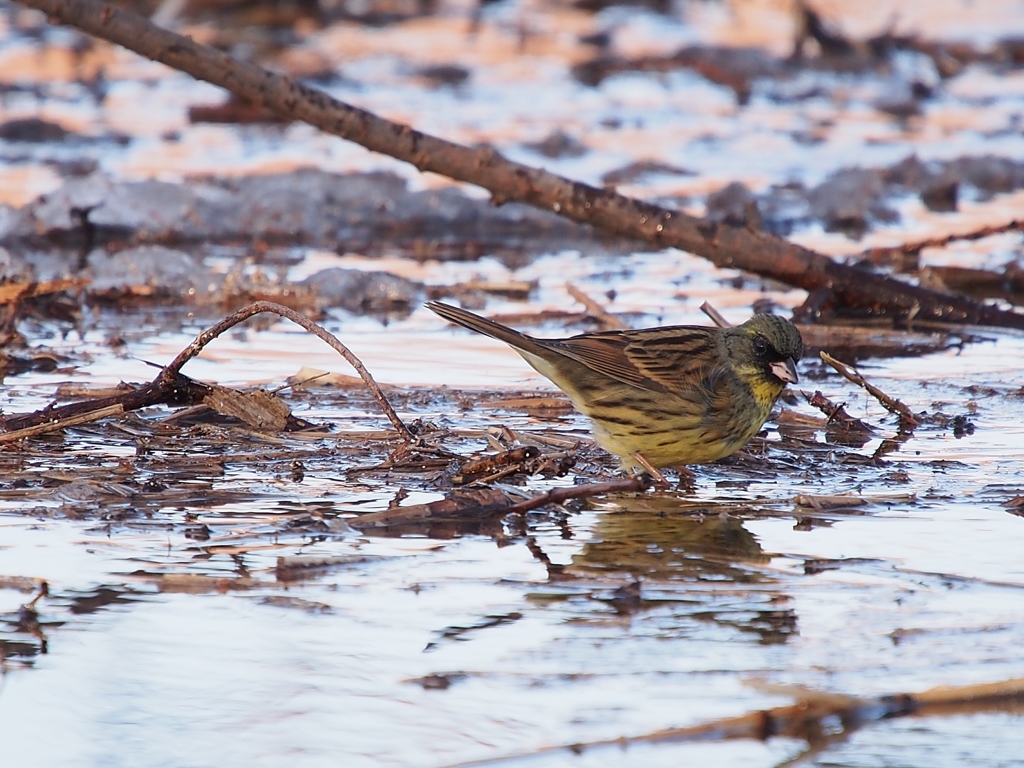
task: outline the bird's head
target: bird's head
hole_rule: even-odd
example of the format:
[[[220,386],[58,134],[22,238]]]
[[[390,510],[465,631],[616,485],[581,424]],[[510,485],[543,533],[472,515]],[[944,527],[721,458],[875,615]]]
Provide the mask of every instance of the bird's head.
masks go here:
[[[757,394],[762,388],[772,393],[773,400],[787,384],[794,384],[798,382],[795,364],[803,355],[803,344],[801,336],[795,325],[780,316],[769,314],[757,314],[743,324],[728,330],[726,346],[737,374],[751,385]]]

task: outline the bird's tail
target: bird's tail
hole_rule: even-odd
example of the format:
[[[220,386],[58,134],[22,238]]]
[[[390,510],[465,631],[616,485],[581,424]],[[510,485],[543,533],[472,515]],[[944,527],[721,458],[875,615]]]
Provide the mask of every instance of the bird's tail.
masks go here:
[[[545,356],[545,347],[538,341],[513,329],[480,316],[461,308],[434,301],[429,301],[424,305],[440,316],[449,321],[485,335],[505,342],[517,350],[535,355]]]

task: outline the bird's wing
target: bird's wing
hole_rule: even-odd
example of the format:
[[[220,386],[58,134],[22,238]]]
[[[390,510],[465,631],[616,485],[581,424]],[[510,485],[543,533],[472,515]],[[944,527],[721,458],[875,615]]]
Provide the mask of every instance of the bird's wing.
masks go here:
[[[719,354],[716,342],[716,329],[700,327],[677,326],[637,331],[617,331],[584,335],[565,339],[557,343],[557,348],[563,353],[598,373],[630,385],[657,392],[676,393],[692,387],[705,376],[710,369],[717,367]]]

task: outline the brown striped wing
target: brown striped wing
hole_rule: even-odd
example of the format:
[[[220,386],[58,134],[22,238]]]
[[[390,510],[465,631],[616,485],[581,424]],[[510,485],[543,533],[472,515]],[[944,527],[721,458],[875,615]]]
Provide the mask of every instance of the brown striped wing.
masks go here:
[[[547,344],[598,373],[630,385],[654,392],[679,393],[690,389],[718,363],[717,329],[693,326],[675,326],[635,331],[618,331],[582,335]]]

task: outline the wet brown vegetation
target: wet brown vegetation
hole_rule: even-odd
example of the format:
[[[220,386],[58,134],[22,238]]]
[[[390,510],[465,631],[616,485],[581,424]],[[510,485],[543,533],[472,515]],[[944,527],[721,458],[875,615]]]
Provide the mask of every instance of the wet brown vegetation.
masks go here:
[[[0,502],[15,503],[24,517],[75,519],[97,534],[159,532],[180,542],[171,559],[138,557],[122,580],[78,592],[24,576],[1,576],[0,588],[27,596],[19,611],[0,615],[0,658],[7,669],[48,653],[48,638],[71,618],[163,594],[250,594],[283,610],[330,615],[334,606],[281,592],[379,562],[374,554],[306,554],[305,547],[357,538],[469,538],[525,547],[547,575],[529,597],[535,605],[596,605],[579,623],[642,621],[672,603],[687,620],[744,634],[763,646],[782,645],[800,633],[800,614],[748,522],[779,518],[804,531],[922,501],[917,490],[902,491],[920,466],[899,450],[921,434],[970,437],[979,411],[1022,398],[1019,390],[936,387],[936,401],[907,402],[889,394],[855,364],[953,350],[992,340],[996,326],[1023,327],[1022,314],[991,298],[1018,305],[1024,292],[1017,260],[997,271],[922,264],[922,251],[1020,233],[1019,219],[865,252],[843,263],[781,239],[810,224],[856,239],[897,215],[887,201],[913,194],[931,211],[955,212],[964,188],[984,197],[1024,187],[1024,166],[1012,159],[982,156],[926,164],[913,157],[886,168],[841,170],[813,189],[787,183],[756,194],[737,184],[710,196],[702,219],[504,161],[494,150],[459,147],[361,112],[339,117],[323,94],[221,57],[213,81],[247,73],[260,98],[193,114],[192,120],[311,119],[298,102],[317,112],[315,124],[352,122],[337,132],[381,149],[389,136],[416,166],[483,183],[493,197],[486,203],[453,188],[414,193],[395,175],[304,171],[182,184],[116,181],[100,173],[70,178],[60,191],[8,212],[0,239],[11,255],[0,294],[1,376],[75,368],[80,361],[27,343],[26,322],[77,329],[84,314],[166,306],[212,318],[211,325],[148,381],[101,392],[65,389],[45,409],[2,415]],[[796,314],[808,353],[802,374],[814,384],[790,394],[768,430],[736,456],[696,470],[704,493],[695,493],[689,475],[668,473],[673,486],[654,490],[646,477],[622,477],[560,393],[383,387],[341,341],[315,322],[334,309],[388,319],[406,316],[426,298],[453,298],[478,307],[494,295],[529,300],[536,282],[427,284],[382,271],[330,269],[298,282],[284,276],[300,246],[424,260],[472,260],[487,254],[517,265],[540,253],[583,244],[590,254],[625,254],[644,245],[685,247],[715,262],[809,290]],[[694,726],[524,752],[526,760],[553,752],[705,740],[796,738],[807,744],[806,758],[885,718],[1021,711],[1021,680],[868,698],[776,687],[798,703]],[[599,55],[573,70],[579,80],[595,85],[615,73],[689,68],[747,101],[757,78],[783,81],[807,66],[849,71],[883,67],[898,50],[922,51],[948,79],[973,62],[1012,69],[1021,66],[1020,45],[1007,39],[988,52],[895,35],[849,41],[804,6],[802,32],[788,60],[748,51],[691,47],[668,56],[626,60]],[[354,380],[305,371],[273,390],[229,387],[188,377],[181,370],[217,337],[264,312],[286,318],[330,344],[360,376]],[[569,282],[580,311],[525,312],[497,318],[521,328],[551,323],[581,331],[625,327],[635,322]],[[551,557],[543,531],[571,541],[578,512],[603,511],[602,527],[567,564]],[[828,558],[794,555],[807,578],[837,570],[880,574],[882,563],[857,556]],[[510,610],[438,630],[434,647],[520,621],[524,614]],[[289,4],[275,16],[270,4],[246,24],[327,23],[311,4]],[[377,23],[429,14],[428,4],[377,3],[359,18]],[[1019,516],[1022,490],[1010,482],[971,488]],[[407,682],[440,692],[473,679],[473,671],[445,670]],[[27,2],[66,19],[96,14],[94,3]],[[923,84],[885,109],[907,120],[929,96]],[[686,174],[685,169],[650,164],[607,174],[609,184],[651,173]],[[545,157],[582,151],[569,137],[555,136],[534,148]],[[862,390],[886,412],[858,419],[846,409]],[[466,76],[439,69],[417,73],[441,87],[457,87]],[[935,473],[971,472],[969,464],[954,458],[930,462]],[[914,573],[920,584],[953,584],[956,574]],[[126,19],[106,12],[81,26],[95,30]],[[208,261],[228,255],[239,265],[225,274],[209,269]],[[188,3],[190,19],[211,13],[204,3]],[[262,479],[265,488],[238,478],[245,473]],[[331,419],[302,416],[309,411],[337,414]],[[684,594],[677,584],[709,590]],[[253,100],[273,111],[252,113]],[[809,61],[810,40],[822,55]],[[200,63],[207,50],[188,48]]]
[[[17,500],[29,513],[89,521],[102,531],[169,531],[187,542],[179,565],[142,565],[126,575],[127,582],[84,595],[54,592],[32,579],[6,579],[3,588],[37,592],[16,615],[0,617],[5,633],[0,650],[10,664],[47,652],[48,636],[62,625],[60,605],[75,613],[163,594],[257,593],[276,601],[275,588],[319,580],[338,571],[369,566],[376,558],[362,555],[314,556],[294,554],[296,545],[360,536],[491,537],[500,547],[521,542],[546,569],[553,593],[537,599],[548,601],[581,594],[624,617],[665,605],[657,585],[670,582],[772,584],[767,555],[744,527],[744,521],[782,516],[809,528],[892,504],[914,504],[914,495],[892,490],[913,466],[886,456],[919,430],[974,430],[967,410],[953,417],[913,410],[823,351],[823,360],[894,414],[882,424],[854,419],[820,392],[803,394],[825,417],[818,420],[785,407],[777,417],[780,440],[756,439],[744,452],[700,471],[702,479],[718,478],[720,498],[694,498],[682,474],[679,488],[652,492],[646,478],[616,478],[615,462],[592,444],[585,425],[559,394],[380,388],[355,359],[370,388],[323,386],[312,373],[280,392],[247,391],[196,382],[180,372],[189,359],[237,323],[266,310],[296,321],[322,336],[323,330],[288,308],[261,302],[237,312],[203,332],[150,382],[96,397],[78,390],[75,402],[4,418],[7,431],[0,436],[1,500]],[[1015,710],[1022,700],[1019,682],[1010,680],[980,692],[976,686],[933,693],[900,692],[877,700],[788,689],[796,704],[695,726],[564,747],[571,751],[700,740],[792,738],[803,740],[812,755],[873,722],[895,717]],[[617,532],[613,521],[570,567],[550,561],[535,533],[538,527],[559,526],[571,537],[574,511],[613,503],[629,526]],[[798,616],[777,595],[753,612],[707,607],[698,617],[754,635],[763,643],[781,643],[798,630]],[[812,348],[847,339],[851,353],[872,340],[868,355],[907,354],[907,333],[849,329],[807,329]],[[319,501],[288,502],[276,491],[260,494],[250,487],[227,488],[231,465],[295,489],[313,480],[330,483],[330,495]],[[312,405],[341,414],[383,408],[384,414],[347,431],[292,415],[293,407]],[[75,453],[91,443],[130,451],[116,465]],[[845,494],[826,493],[819,479],[845,472],[856,480],[857,491]],[[850,558],[829,562],[807,560],[805,573],[873,566]],[[236,558],[235,573],[213,575],[196,566],[208,558]],[[243,565],[246,557],[280,551],[275,567],[254,572]],[[447,628],[439,643],[510,620],[488,617],[479,626]],[[428,689],[447,689],[466,675],[447,671],[421,683]],[[744,490],[758,485],[768,472],[777,487],[801,490],[768,495]],[[286,597],[290,609],[321,613],[332,608]],[[252,513],[222,515],[222,506],[255,503]],[[920,335],[931,350],[949,342],[945,336]],[[877,436],[884,437],[872,455],[858,449]],[[433,500],[409,503],[409,495],[425,493]],[[682,568],[674,561],[682,550],[691,565]]]

